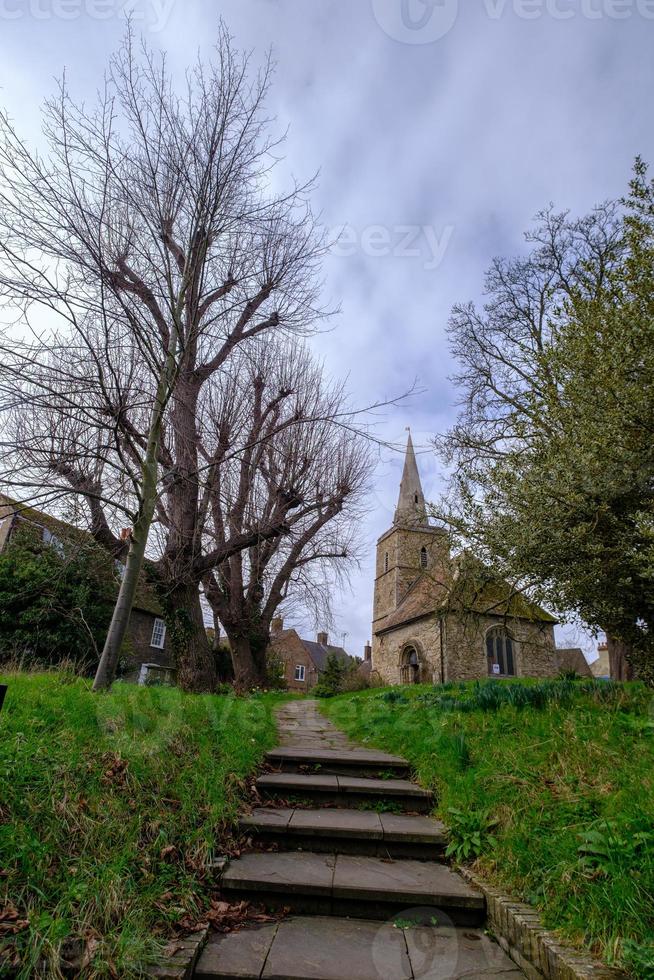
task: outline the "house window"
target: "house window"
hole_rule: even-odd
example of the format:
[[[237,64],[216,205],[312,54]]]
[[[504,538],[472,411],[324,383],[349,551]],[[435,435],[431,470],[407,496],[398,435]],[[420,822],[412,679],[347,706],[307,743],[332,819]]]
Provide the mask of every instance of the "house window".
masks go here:
[[[486,650],[488,665],[488,675],[493,676],[515,676],[515,662],[512,636],[504,627],[494,627],[486,634]]]
[[[164,620],[157,617],[154,622],[150,646],[159,649],[163,649],[164,647],[166,631],[166,626]]]
[[[295,680],[301,682],[305,682],[305,665],[295,665]]]
[[[426,569],[428,566],[428,555],[426,547],[422,547],[420,554],[420,565],[422,569]]]
[[[388,552],[385,553],[384,562],[384,572],[387,572],[389,567],[389,556]]]

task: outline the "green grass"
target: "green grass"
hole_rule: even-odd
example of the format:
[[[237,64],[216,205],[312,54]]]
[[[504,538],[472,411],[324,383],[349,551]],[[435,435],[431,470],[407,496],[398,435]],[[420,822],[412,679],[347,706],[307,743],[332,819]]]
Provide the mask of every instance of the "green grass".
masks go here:
[[[244,779],[275,740],[273,709],[280,696],[262,695],[247,699],[186,695],[173,688],[142,688],[118,683],[110,694],[93,695],[87,682],[54,674],[17,674],[1,678],[10,686],[0,720],[0,870],[0,937],[7,931],[7,906],[13,906],[26,926],[4,939],[21,955],[20,977],[59,977],[60,954],[81,943],[87,958],[84,977],[138,977],[166,946],[176,923],[199,919],[210,889],[203,867],[229,831],[245,788]]]
[[[451,827],[450,852],[456,860],[473,862],[485,878],[538,907],[547,927],[640,978],[654,978],[654,692],[639,685],[617,685],[582,681],[492,682],[375,690],[336,697],[321,706],[334,723],[359,740],[408,757],[423,784],[437,791],[437,814]]]

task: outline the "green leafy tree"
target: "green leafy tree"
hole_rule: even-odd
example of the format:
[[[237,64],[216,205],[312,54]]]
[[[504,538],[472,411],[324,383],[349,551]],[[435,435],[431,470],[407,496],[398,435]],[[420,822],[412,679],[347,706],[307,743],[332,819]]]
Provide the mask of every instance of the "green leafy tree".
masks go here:
[[[628,680],[634,668],[641,677],[654,680],[654,358],[654,188],[641,161],[637,162],[628,198],[620,205],[607,205],[576,223],[548,212],[530,239],[537,245],[527,259],[506,263],[498,259],[487,281],[489,298],[482,314],[470,306],[456,308],[452,320],[453,347],[463,365],[465,404],[457,425],[441,443],[449,460],[457,464],[450,518],[465,539],[499,570],[558,610],[567,610],[608,635],[613,677]]]
[[[0,662],[19,658],[23,663],[53,665],[69,660],[92,671],[97,666],[106,630],[111,617],[118,586],[111,562],[107,562],[106,552],[91,541],[52,545],[45,544],[28,529],[19,533],[0,556]]]
[[[330,653],[325,664],[325,669],[322,674],[318,683],[314,689],[315,695],[319,697],[330,697],[342,692],[348,669],[348,665],[334,653]]]

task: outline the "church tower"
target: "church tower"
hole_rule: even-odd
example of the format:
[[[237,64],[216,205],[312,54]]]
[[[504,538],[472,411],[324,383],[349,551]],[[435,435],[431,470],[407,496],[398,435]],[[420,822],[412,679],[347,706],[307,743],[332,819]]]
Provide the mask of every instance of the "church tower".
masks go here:
[[[376,569],[372,632],[373,636],[373,658],[376,632],[384,625],[384,620],[396,611],[418,579],[423,576],[442,580],[449,561],[449,551],[446,531],[429,525],[425,501],[412,440],[409,433],[398,500],[392,527],[381,536],[377,542]]]

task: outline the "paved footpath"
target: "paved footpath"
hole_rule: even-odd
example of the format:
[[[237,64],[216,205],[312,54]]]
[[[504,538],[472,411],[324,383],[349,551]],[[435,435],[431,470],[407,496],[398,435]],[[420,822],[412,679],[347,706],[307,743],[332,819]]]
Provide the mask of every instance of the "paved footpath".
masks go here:
[[[268,804],[241,816],[241,831],[272,849],[249,852],[230,862],[221,878],[221,893],[226,902],[247,899],[270,908],[289,908],[291,915],[276,922],[211,937],[196,967],[195,977],[210,980],[257,978],[272,980],[438,980],[461,978],[516,980],[525,975],[484,932],[485,904],[483,896],[443,862],[445,839],[442,825],[426,816],[433,807],[432,795],[411,781],[407,760],[357,746],[320,714],[314,701],[293,701],[279,711],[280,745],[267,756],[271,769],[257,779],[258,793]]]

